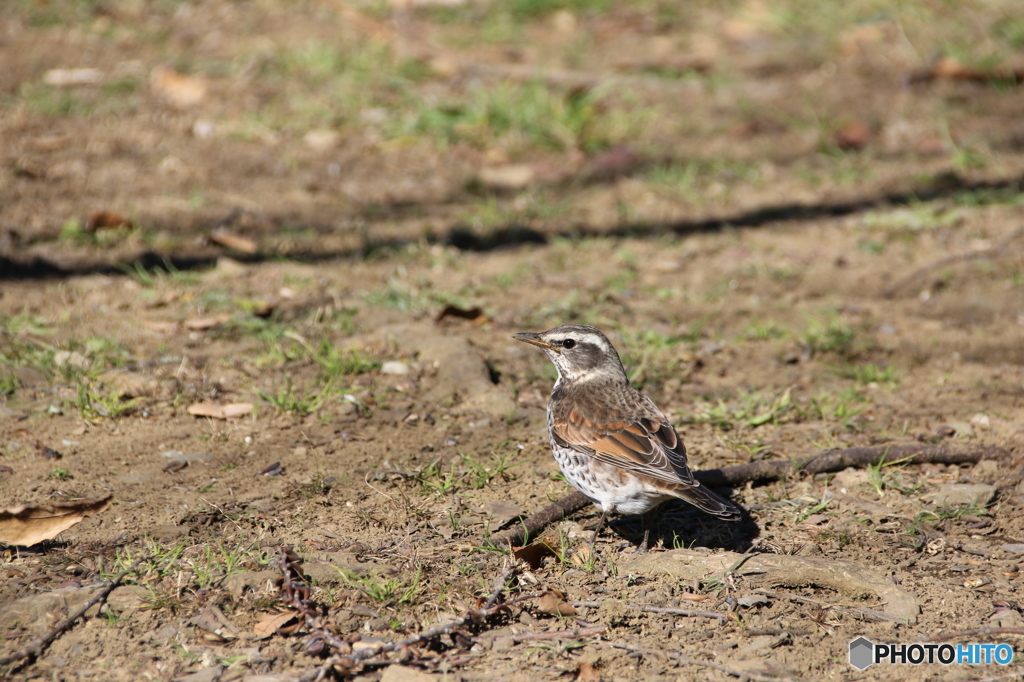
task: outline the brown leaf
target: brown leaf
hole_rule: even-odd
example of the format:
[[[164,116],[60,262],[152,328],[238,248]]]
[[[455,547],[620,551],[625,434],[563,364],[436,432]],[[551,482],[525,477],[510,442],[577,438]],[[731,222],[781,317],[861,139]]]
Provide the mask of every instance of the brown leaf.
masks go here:
[[[861,149],[869,143],[872,137],[872,130],[868,125],[861,121],[852,121],[841,127],[835,134],[835,142],[840,149],[849,151]]]
[[[266,613],[261,616],[253,628],[253,632],[258,639],[267,639],[277,632],[279,628],[284,626],[296,617],[295,612],[286,612],[282,613]]]
[[[576,609],[569,603],[564,600],[564,595],[553,588],[549,588],[547,592],[540,597],[538,601],[538,607],[542,612],[562,617],[570,617],[576,615]]]
[[[258,249],[257,243],[253,240],[243,236],[223,230],[215,230],[208,235],[208,239],[215,244],[238,251],[249,254],[255,254]]]
[[[571,555],[570,559],[572,563],[578,566],[582,566],[588,562],[592,558],[593,554],[591,548],[587,545],[582,545],[578,550]]]
[[[580,662],[577,670],[576,679],[575,677],[576,682],[600,682],[600,676],[592,665],[586,662]]]
[[[251,413],[254,408],[254,405],[250,403],[233,403],[222,406],[222,410],[224,417],[229,419],[246,415]]]
[[[0,541],[12,545],[30,546],[55,537],[80,522],[85,516],[102,512],[108,507],[113,496],[109,495],[100,499],[40,506],[17,506],[0,510]]]
[[[100,211],[91,215],[86,224],[84,229],[88,232],[95,232],[101,229],[115,229],[123,226],[132,227],[132,221],[128,218],[115,212],[109,211]]]
[[[211,403],[201,403],[191,405],[187,409],[188,413],[194,416],[215,418],[218,419],[227,419],[222,406]]]
[[[43,76],[43,82],[47,85],[58,87],[65,87],[87,85],[96,85],[102,83],[104,79],[104,73],[98,69],[92,68],[69,68],[67,69],[52,69],[47,71]]]
[[[191,330],[206,330],[220,325],[230,319],[231,315],[227,313],[223,313],[219,315],[205,318],[195,318],[184,321],[184,328]]]
[[[524,188],[533,182],[535,175],[532,166],[521,164],[488,167],[480,169],[477,179],[482,186],[489,189],[504,191],[516,190]]]
[[[175,460],[171,461],[162,468],[163,473],[176,473],[182,470],[188,466],[189,462],[181,460]]]
[[[198,104],[205,98],[208,88],[206,80],[200,77],[184,75],[168,67],[158,67],[151,73],[151,83],[153,90],[173,106],[180,109],[187,108]]]
[[[523,561],[529,565],[531,569],[537,570],[541,567],[545,557],[556,555],[553,544],[543,537],[540,540],[520,548],[513,550],[513,554],[516,559]]]
[[[141,324],[150,329],[162,333],[171,333],[177,331],[179,327],[178,323],[152,320],[144,320]]]

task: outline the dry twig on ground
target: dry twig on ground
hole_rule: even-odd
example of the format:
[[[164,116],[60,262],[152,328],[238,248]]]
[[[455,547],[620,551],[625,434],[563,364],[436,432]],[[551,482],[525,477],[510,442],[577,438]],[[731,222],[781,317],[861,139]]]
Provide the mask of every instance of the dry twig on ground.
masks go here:
[[[469,610],[458,618],[397,642],[386,643],[354,650],[350,643],[337,637],[329,626],[325,624],[318,610],[309,601],[309,588],[305,584],[298,558],[287,549],[281,549],[278,565],[282,572],[284,582],[282,588],[288,603],[306,618],[306,624],[312,632],[308,648],[312,654],[322,653],[323,649],[318,643],[326,644],[335,652],[322,665],[302,676],[299,682],[312,682],[325,679],[335,667],[347,673],[357,668],[369,659],[379,655],[405,649],[446,634],[451,634],[458,628],[472,622],[479,623],[514,604],[536,598],[537,594],[521,595],[513,599],[498,603],[498,599],[517,569],[513,566],[507,568],[495,582],[492,592],[486,602],[477,608]]]
[[[891,298],[903,288],[927,274],[959,262],[998,257],[1004,255],[1012,242],[1024,234],[1024,228],[1015,231],[991,248],[977,250],[949,255],[919,268],[911,272],[887,287],[881,294],[886,298]]]
[[[947,444],[908,443],[828,450],[804,460],[764,460],[715,469],[694,472],[694,476],[703,485],[714,487],[733,487],[752,481],[771,481],[802,472],[813,474],[840,471],[848,467],[861,468],[882,463],[899,462],[909,464],[934,463],[953,464],[974,463],[986,459],[1002,459],[1009,455],[1005,449],[992,446],[967,446]],[[546,526],[582,509],[592,502],[580,492],[574,492],[524,520],[520,525],[490,539],[495,546],[518,545],[535,536]]]
[[[103,588],[78,610],[60,622],[44,636],[32,642],[13,654],[0,659],[0,667],[23,660],[38,658],[46,648],[62,634],[73,626],[75,622],[94,606],[105,601],[111,592],[119,586],[125,577],[135,572],[142,559],[134,563],[131,567],[118,574],[108,585]]]
[[[692,665],[712,669],[743,680],[751,680],[757,682],[794,682],[792,678],[780,677],[763,675],[745,670],[736,670],[708,661],[703,661],[688,657],[678,651],[666,649],[652,649],[622,642],[613,642],[608,646],[637,653],[656,656],[663,655],[673,659],[682,665]]]

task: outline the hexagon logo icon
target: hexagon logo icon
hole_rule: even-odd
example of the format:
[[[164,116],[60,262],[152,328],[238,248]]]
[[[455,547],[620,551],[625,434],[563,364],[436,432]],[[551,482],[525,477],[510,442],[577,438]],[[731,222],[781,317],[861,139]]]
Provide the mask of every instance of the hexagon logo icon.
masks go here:
[[[864,671],[873,664],[874,644],[865,637],[861,636],[849,643],[849,661],[851,665],[859,670]]]

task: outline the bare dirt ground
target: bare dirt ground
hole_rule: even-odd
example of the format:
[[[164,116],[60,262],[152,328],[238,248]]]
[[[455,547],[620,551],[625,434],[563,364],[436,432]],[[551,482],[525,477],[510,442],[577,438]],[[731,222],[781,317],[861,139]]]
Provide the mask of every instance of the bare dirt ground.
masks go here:
[[[542,680],[754,679],[1009,679],[1020,674],[1024,482],[1024,193],[1024,16],[1016,2],[813,3],[515,2],[418,9],[414,3],[12,0],[0,8],[0,507],[112,498],[110,506],[49,541],[3,550],[0,589],[0,659],[31,643],[125,569],[124,584],[41,653],[0,668],[11,679],[310,680],[329,653],[370,652],[365,661],[326,672],[362,679]],[[660,545],[646,558],[635,555],[639,521],[613,521],[587,556],[591,507],[544,531],[552,550],[526,566],[487,538],[570,492],[549,455],[543,408],[555,374],[541,354],[510,337],[575,320],[607,331],[635,381],[678,423],[696,469],[809,457],[828,449],[903,443],[1002,448],[1004,455],[974,464],[906,464],[747,483],[727,492],[751,513],[734,526],[667,504],[655,528]],[[847,643],[861,634],[875,641],[1009,642],[1018,656],[1011,666],[850,667]],[[282,546],[304,567],[323,628],[297,617],[279,587]],[[393,653],[377,650],[484,608],[503,574],[502,608]],[[854,565],[873,588],[828,579]],[[196,416],[196,406],[239,406],[239,416]]]

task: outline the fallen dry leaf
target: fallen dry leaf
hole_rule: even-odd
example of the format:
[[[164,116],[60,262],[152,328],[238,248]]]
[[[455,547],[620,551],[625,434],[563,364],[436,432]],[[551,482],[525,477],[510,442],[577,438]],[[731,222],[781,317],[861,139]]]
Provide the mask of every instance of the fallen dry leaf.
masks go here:
[[[852,121],[841,127],[835,134],[835,141],[838,147],[843,150],[859,150],[868,144],[871,140],[873,133],[870,127],[862,121]]]
[[[531,569],[539,569],[542,565],[544,557],[556,555],[554,548],[555,542],[546,538],[541,538],[540,540],[520,548],[513,550],[514,557],[518,560],[523,561],[529,565]]]
[[[576,682],[600,682],[600,676],[592,665],[586,662],[580,662],[577,671],[576,678]]]
[[[576,609],[569,603],[564,600],[564,594],[553,588],[549,588],[547,592],[538,599],[538,607],[542,612],[562,617],[570,617],[576,615]]]
[[[706,594],[696,594],[684,593],[679,595],[680,598],[687,601],[698,603],[705,601],[710,597]]]
[[[483,168],[479,171],[478,178],[479,183],[485,188],[504,191],[521,189],[529,185],[535,179],[535,173],[532,167],[527,165],[518,164],[497,167]]]
[[[200,403],[191,405],[187,409],[188,413],[194,416],[222,419],[236,418],[251,413],[254,407],[252,403],[235,403],[224,405],[219,405],[212,403]]]
[[[233,418],[243,416],[251,413],[254,407],[254,405],[250,403],[233,403],[222,406],[222,410],[225,418]]]
[[[258,249],[257,243],[253,240],[243,236],[223,230],[215,230],[208,235],[209,241],[221,246],[249,254],[255,254]]]
[[[151,73],[151,83],[153,90],[174,107],[184,109],[198,104],[205,98],[208,88],[206,80],[200,77],[184,75],[170,68],[164,67],[158,67]]]
[[[593,553],[591,549],[588,545],[582,545],[578,550],[571,555],[570,559],[572,563],[578,566],[581,566],[587,563],[593,557]]]
[[[283,613],[268,613],[261,615],[257,622],[253,627],[253,632],[258,639],[267,639],[277,632],[277,630],[295,618],[296,614],[292,612],[285,612]]]
[[[51,539],[80,522],[85,516],[102,512],[108,507],[113,496],[109,495],[103,499],[39,506],[17,506],[0,510],[0,541],[12,545],[29,546]]]
[[[187,408],[187,412],[193,416],[214,418],[219,419],[227,419],[223,409],[220,405],[209,403],[200,403],[191,405]]]
[[[103,82],[104,78],[103,72],[98,69],[92,68],[70,68],[68,69],[52,69],[46,72],[43,77],[43,82],[47,85],[58,87],[64,87],[84,85],[95,85]]]
[[[150,329],[162,333],[172,333],[178,330],[179,326],[178,323],[161,321],[146,320],[141,324]]]
[[[86,224],[84,229],[88,232],[95,232],[101,229],[116,229],[123,226],[132,227],[132,221],[128,218],[115,212],[109,211],[100,211],[91,215]]]
[[[184,321],[184,328],[196,331],[209,329],[220,325],[230,319],[230,314],[224,313],[216,316],[201,318],[195,318]]]

